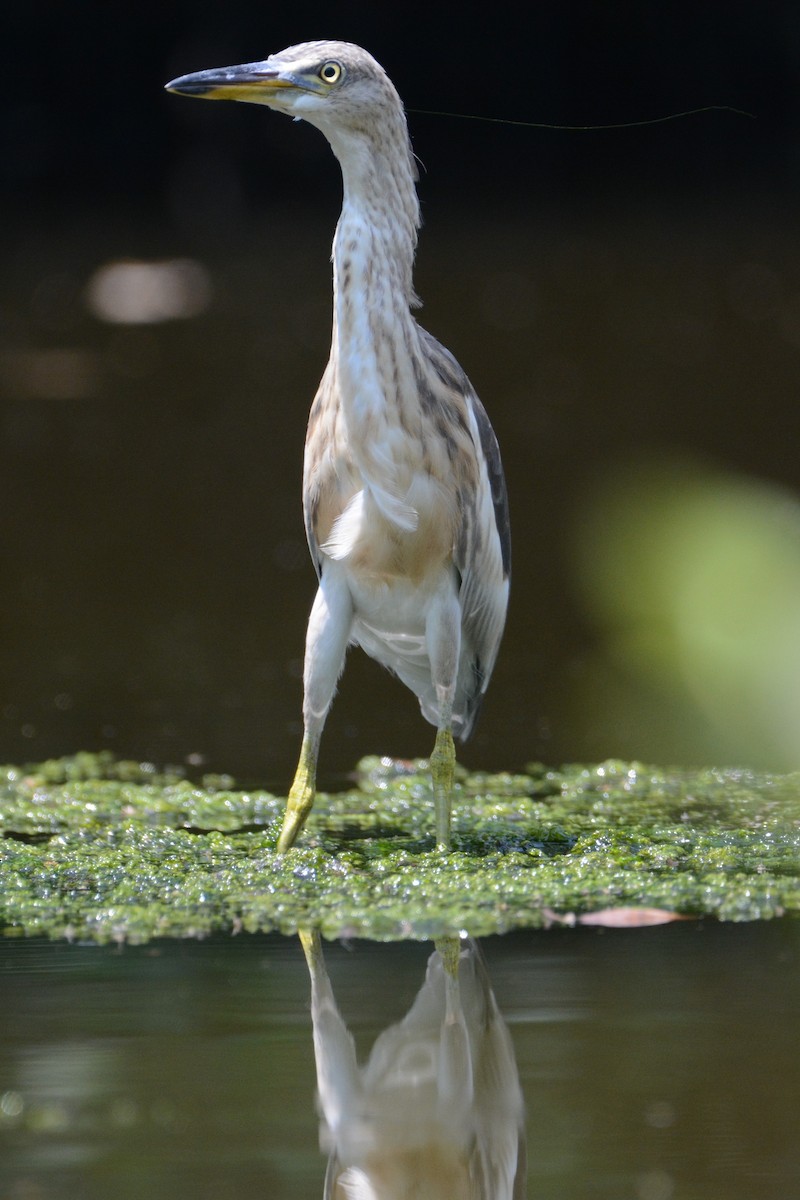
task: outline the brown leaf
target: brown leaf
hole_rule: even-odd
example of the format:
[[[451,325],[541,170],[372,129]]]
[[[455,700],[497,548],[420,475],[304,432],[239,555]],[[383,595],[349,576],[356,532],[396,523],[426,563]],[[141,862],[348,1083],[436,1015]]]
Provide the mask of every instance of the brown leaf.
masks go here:
[[[610,908],[577,915],[577,922],[584,925],[594,925],[608,927],[621,927],[628,928],[658,925],[674,921],[694,919],[688,915],[657,908],[630,906],[626,907]]]

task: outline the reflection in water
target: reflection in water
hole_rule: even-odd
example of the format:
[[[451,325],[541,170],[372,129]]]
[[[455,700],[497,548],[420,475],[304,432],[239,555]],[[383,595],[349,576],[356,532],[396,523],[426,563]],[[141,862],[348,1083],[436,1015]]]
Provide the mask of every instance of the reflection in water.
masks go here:
[[[317,1125],[308,1102],[315,1070],[308,1015],[308,971],[294,939],[245,934],[184,941],[174,939],[121,948],[0,937],[0,1199],[13,1200],[306,1200],[322,1194]],[[797,1113],[800,1108],[800,922],[791,919],[743,923],[689,922],[636,930],[555,927],[482,942],[505,1018],[512,1030],[521,1086],[527,1102],[530,1196],[566,1200],[796,1200],[800,1171]],[[430,1105],[401,1103],[401,1089],[379,1092],[378,1082],[398,1080],[397,1047],[410,1061],[412,1040],[428,1028],[428,1044],[439,1047],[444,1009],[442,969],[435,956],[423,987],[425,953],[418,944],[380,945],[357,940],[348,948],[325,944],[326,965],[358,1046],[395,1021],[359,1072],[321,961],[317,964],[314,1023],[329,1045],[319,1064],[333,1063],[349,1087],[331,1091],[325,1103],[326,1126],[343,1171],[353,1135],[353,1106],[357,1097],[372,1118],[380,1094],[383,1112],[418,1113],[423,1132],[431,1132]],[[516,1075],[493,1001],[468,943],[462,958],[459,1001],[473,1059],[475,1097],[510,1115],[493,1152],[515,1154],[519,1108]],[[462,1121],[455,1147],[461,1154],[487,1113],[457,1101]],[[491,1030],[499,1057],[485,1086]],[[329,1200],[364,1200],[362,1191],[329,1192]],[[389,1134],[376,1126],[367,1132],[385,1149]]]
[[[325,1200],[399,1200],[404,1197],[492,1200],[518,1200],[525,1195],[526,1166],[522,1095],[510,1036],[497,1007],[480,950],[474,940],[441,939],[429,960],[424,981],[406,1017],[380,1034],[363,1069],[358,1066],[353,1039],[339,1013],[325,965],[318,934],[300,934],[311,976],[313,1030],[323,1145],[330,1153],[324,1191]]]

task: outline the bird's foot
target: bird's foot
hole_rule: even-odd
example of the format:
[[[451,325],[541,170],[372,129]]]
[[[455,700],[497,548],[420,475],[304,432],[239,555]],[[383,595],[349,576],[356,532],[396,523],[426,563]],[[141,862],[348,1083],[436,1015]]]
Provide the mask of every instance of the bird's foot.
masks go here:
[[[452,733],[449,729],[438,729],[436,737],[435,745],[429,761],[432,779],[434,795],[437,849],[446,851],[450,850],[450,835],[451,813],[455,774],[455,750]]]
[[[304,738],[300,759],[293,783],[288,796],[284,819],[277,845],[277,852],[283,853],[292,847],[300,833],[311,810],[315,796],[316,754],[309,740]]]

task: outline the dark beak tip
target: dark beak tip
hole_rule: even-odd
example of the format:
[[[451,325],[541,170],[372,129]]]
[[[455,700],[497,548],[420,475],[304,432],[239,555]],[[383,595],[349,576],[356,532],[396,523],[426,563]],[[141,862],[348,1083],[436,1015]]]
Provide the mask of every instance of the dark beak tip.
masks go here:
[[[202,97],[207,96],[215,91],[223,81],[217,78],[211,79],[200,78],[196,75],[189,75],[174,79],[164,85],[166,91],[172,94],[183,95],[191,97]]]
[[[208,89],[208,85],[199,82],[191,76],[183,76],[173,79],[164,85],[166,91],[176,94],[181,94],[194,95],[199,94]]]
[[[260,63],[252,63],[236,67],[216,69],[191,73],[174,79],[164,85],[166,91],[176,94],[202,97],[220,87],[258,83],[278,77],[278,71],[268,68]]]

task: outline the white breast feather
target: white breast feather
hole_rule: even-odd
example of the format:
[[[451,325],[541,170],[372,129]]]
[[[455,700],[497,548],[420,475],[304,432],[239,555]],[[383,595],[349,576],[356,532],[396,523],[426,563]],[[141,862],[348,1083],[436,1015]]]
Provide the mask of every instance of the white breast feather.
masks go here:
[[[336,561],[340,561],[346,558],[352,551],[362,530],[364,503],[364,489],[362,488],[352,498],[343,511],[334,522],[327,540],[322,544],[321,548],[328,556]]]

